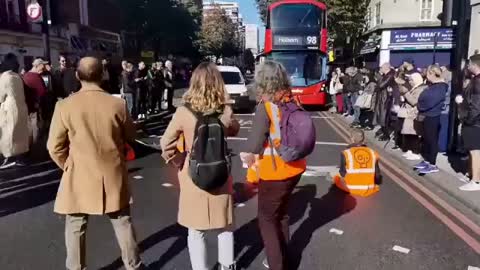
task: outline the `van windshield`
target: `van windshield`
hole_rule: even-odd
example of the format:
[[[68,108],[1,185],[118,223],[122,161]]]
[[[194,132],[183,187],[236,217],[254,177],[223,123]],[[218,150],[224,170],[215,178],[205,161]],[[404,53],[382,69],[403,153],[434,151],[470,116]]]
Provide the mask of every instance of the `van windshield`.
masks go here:
[[[222,71],[221,74],[223,78],[225,84],[229,85],[233,85],[244,84],[244,81],[240,73],[238,72],[232,72]]]

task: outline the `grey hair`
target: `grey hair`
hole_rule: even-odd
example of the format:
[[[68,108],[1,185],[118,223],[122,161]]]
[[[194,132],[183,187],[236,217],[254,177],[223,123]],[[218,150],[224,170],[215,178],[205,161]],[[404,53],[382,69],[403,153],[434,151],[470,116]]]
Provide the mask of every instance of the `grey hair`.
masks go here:
[[[255,78],[255,85],[259,96],[260,95],[265,95],[268,97],[273,97],[274,94],[281,91],[291,91],[291,85],[289,77],[287,72],[284,66],[280,63],[273,61],[265,61],[259,68],[256,73]]]

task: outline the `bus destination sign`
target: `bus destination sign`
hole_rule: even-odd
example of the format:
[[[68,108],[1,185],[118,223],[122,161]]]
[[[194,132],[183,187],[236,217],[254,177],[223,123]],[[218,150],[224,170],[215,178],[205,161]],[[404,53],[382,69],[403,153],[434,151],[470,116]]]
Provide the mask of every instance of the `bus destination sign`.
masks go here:
[[[319,37],[317,36],[294,36],[280,35],[276,35],[275,37],[274,35],[274,40],[273,45],[276,47],[289,47],[287,48],[294,47],[305,47],[313,49],[318,49],[319,45]]]

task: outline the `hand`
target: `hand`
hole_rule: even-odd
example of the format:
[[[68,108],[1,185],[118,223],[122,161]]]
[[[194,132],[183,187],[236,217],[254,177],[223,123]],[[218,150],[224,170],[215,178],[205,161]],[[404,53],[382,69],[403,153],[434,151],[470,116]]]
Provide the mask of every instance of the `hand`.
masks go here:
[[[458,104],[462,104],[464,100],[464,99],[462,95],[457,95],[455,99],[455,102]]]
[[[240,152],[240,157],[243,163],[250,167],[254,165],[256,161],[255,159],[255,155],[251,153]]]
[[[359,91],[359,95],[362,95],[364,92],[365,91]]]

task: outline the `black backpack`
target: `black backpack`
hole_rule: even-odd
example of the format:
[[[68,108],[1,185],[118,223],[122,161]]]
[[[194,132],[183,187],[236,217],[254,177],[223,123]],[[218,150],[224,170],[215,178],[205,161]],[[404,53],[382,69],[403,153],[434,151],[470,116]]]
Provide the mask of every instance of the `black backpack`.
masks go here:
[[[189,105],[185,107],[192,112],[198,120],[195,129],[194,139],[189,161],[189,173],[195,185],[201,189],[207,191],[211,191],[221,187],[226,183],[230,175],[231,169],[231,157],[228,151],[227,142],[225,135],[223,123],[219,119],[220,114],[204,115],[193,111]]]

